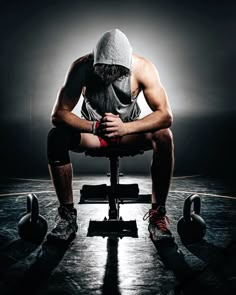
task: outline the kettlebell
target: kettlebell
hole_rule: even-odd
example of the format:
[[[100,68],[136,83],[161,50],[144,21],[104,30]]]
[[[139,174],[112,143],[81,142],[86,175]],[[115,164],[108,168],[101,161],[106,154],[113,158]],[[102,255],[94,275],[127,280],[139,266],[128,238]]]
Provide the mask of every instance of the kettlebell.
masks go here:
[[[27,211],[25,215],[21,218],[18,224],[18,231],[19,235],[23,240],[35,243],[40,243],[46,235],[48,227],[46,219],[42,216],[39,213],[38,199],[36,195],[34,194],[29,194],[27,197]]]
[[[202,217],[200,215],[201,204],[201,200],[200,197],[196,194],[192,194],[185,199],[183,210],[183,215],[179,220],[177,226],[177,231],[183,243],[188,244],[194,243],[199,241],[205,236],[206,232],[206,224]],[[191,209],[192,203],[193,205],[193,212]]]

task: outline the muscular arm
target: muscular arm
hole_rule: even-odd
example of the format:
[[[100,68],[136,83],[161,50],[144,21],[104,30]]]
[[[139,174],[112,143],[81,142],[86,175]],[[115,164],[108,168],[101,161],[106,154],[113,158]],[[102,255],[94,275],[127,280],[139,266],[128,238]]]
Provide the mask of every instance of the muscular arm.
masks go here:
[[[64,85],[59,92],[55,103],[52,112],[51,116],[53,125],[57,126],[58,125],[66,125],[71,127],[76,128],[82,132],[92,132],[92,122],[80,118],[76,115],[71,112],[77,104],[79,100],[81,93],[83,85],[83,74],[81,71],[83,70],[81,66],[81,61],[76,61],[78,62],[73,63],[67,75]]]
[[[139,58],[134,70],[133,73],[143,91],[145,99],[153,112],[141,119],[131,122],[123,123],[120,118],[109,113],[105,113],[105,116],[102,121],[102,127],[104,131],[104,135],[111,138],[118,136],[122,136],[130,134],[150,132],[170,127],[172,123],[172,114],[168,100],[167,95],[161,83],[156,69],[154,65],[145,59]]]
[[[126,123],[125,129],[127,134],[147,132],[170,127],[172,123],[172,114],[167,95],[160,81],[158,73],[154,65],[146,60],[142,60],[141,63],[142,67],[142,71],[139,71],[137,75],[138,80],[141,85],[143,90],[144,96],[149,106],[153,112],[141,119],[131,122]]]

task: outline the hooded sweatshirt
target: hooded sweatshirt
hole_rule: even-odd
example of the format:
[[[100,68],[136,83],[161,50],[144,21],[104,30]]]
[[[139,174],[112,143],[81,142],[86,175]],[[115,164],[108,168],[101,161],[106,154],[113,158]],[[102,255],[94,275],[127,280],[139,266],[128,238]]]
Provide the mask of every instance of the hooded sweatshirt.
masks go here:
[[[94,67],[96,64],[121,65],[131,70],[132,56],[132,48],[125,34],[117,29],[105,32],[98,41],[94,50],[92,58],[91,70],[86,80],[86,89],[83,94],[84,100],[82,107],[82,115],[88,120],[100,121],[105,112],[109,112],[119,115],[123,122],[132,121],[136,119],[140,114],[140,109],[135,98],[131,98],[131,87],[130,76],[117,80],[111,84],[105,85],[95,73],[94,75]]]

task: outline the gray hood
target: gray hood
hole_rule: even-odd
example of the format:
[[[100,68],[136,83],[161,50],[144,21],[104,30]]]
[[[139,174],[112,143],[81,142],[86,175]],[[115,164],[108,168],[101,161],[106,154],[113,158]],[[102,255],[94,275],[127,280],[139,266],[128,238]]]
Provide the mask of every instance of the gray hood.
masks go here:
[[[117,65],[121,65],[129,69],[131,69],[132,54],[132,48],[126,35],[118,29],[114,29],[104,33],[100,38],[94,50],[94,65],[98,64],[99,63],[112,65],[113,64]]]

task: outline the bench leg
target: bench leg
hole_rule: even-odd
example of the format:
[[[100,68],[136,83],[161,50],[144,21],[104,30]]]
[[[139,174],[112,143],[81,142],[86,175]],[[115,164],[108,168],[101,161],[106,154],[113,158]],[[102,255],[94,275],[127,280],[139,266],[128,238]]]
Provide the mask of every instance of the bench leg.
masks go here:
[[[117,186],[119,183],[119,158],[117,157],[111,157],[110,160],[110,181],[111,187],[110,191],[108,195],[109,207],[109,211],[108,216],[109,214],[109,219],[119,219],[119,211],[118,192],[118,186]]]

